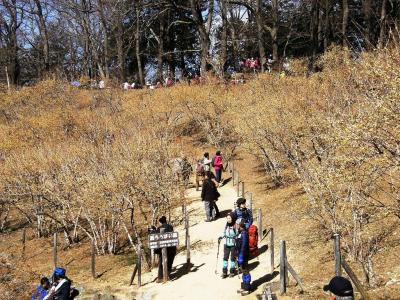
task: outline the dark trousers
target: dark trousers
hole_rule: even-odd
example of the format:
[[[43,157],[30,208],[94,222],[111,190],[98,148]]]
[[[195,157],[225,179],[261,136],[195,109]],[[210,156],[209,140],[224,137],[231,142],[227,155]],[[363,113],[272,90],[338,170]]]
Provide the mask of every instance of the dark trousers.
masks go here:
[[[219,184],[221,182],[222,174],[222,169],[217,169],[219,170],[215,170],[215,174],[216,180]]]
[[[167,263],[168,275],[169,275],[172,269],[173,262],[176,255],[176,247],[169,247],[171,248],[167,248]],[[159,279],[163,279],[163,269],[162,256],[160,253],[159,257],[158,272],[158,277]]]

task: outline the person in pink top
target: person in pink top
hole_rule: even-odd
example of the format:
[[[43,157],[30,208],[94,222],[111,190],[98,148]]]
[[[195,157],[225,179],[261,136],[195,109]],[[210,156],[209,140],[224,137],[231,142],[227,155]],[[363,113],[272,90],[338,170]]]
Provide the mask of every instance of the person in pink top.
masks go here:
[[[216,155],[214,157],[212,161],[212,165],[214,168],[216,180],[220,185],[221,181],[223,168],[223,163],[221,153],[220,151],[216,151]]]

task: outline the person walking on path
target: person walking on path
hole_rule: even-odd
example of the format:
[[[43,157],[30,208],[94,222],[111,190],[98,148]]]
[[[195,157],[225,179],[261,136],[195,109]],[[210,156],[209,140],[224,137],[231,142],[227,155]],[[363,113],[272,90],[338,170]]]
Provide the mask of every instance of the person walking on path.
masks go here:
[[[205,212],[206,214],[206,220],[204,221],[208,222],[212,221],[216,219],[216,217],[219,217],[219,211],[218,207],[215,202],[217,201],[220,195],[214,182],[212,181],[210,172],[205,172],[205,178],[203,182],[201,196],[202,201],[204,201]],[[215,210],[215,215],[213,214],[213,210]]]
[[[223,167],[223,163],[221,153],[220,151],[216,151],[216,155],[214,156],[212,161],[212,165],[214,168],[216,180],[218,183],[219,184],[221,183]]]
[[[234,277],[236,273],[236,240],[238,232],[235,226],[235,221],[236,221],[233,211],[226,216],[227,222],[224,229],[223,235],[218,239],[219,243],[222,239],[225,239],[224,247],[223,266],[222,274],[222,278],[226,278],[228,275],[228,261],[230,256],[230,272],[229,277]]]
[[[241,288],[237,291],[243,296],[249,294],[251,290],[251,276],[248,269],[249,251],[249,240],[247,231],[245,226],[244,219],[239,218],[236,222],[238,233],[238,237],[236,241],[236,247],[238,256],[237,260],[239,269],[242,273],[242,277]]]
[[[236,204],[237,204],[237,208],[235,209],[234,214],[236,219],[243,219],[245,226],[246,230],[248,230],[248,229],[253,222],[253,218],[251,210],[246,207],[246,199],[244,198],[238,198]]]
[[[49,279],[47,277],[43,277],[40,281],[40,285],[37,288],[35,292],[31,298],[31,300],[43,300],[46,296],[51,286]]]
[[[175,256],[177,251],[176,246],[172,246],[174,247],[167,247],[167,263],[168,277],[169,277],[172,270],[172,267]],[[159,283],[163,282],[163,267],[161,253],[161,249],[156,249],[155,253],[159,255],[158,274],[157,283]],[[162,216],[159,220],[160,227],[159,225],[157,232],[160,232],[162,227],[166,230],[163,232],[173,232],[173,226],[167,223],[167,220],[165,216]]]

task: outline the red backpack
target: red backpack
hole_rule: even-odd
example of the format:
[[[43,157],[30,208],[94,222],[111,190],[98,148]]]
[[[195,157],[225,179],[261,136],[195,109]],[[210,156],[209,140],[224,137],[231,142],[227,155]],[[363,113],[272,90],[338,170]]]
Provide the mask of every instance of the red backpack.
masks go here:
[[[258,230],[257,226],[254,225],[250,225],[249,229],[248,227],[249,245],[249,253],[250,259],[253,258],[257,257],[259,255],[258,242]]]

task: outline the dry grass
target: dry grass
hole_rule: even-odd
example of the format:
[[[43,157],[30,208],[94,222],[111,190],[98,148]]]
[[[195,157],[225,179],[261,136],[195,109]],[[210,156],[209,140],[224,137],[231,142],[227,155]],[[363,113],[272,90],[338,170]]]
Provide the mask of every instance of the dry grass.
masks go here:
[[[334,232],[341,232],[345,254],[364,281],[377,291],[382,299],[396,293],[399,284],[385,287],[385,283],[400,276],[392,264],[398,249],[399,199],[400,82],[396,66],[400,56],[398,49],[389,49],[365,54],[356,61],[347,52],[335,48],[320,59],[322,71],[307,78],[303,76],[304,62],[295,61],[295,76],[279,79],[273,74],[267,74],[242,86],[225,87],[211,84],[196,86],[181,85],[166,89],[122,92],[118,90],[94,91],[79,90],[50,80],[12,93],[0,92],[0,223],[2,243],[1,288],[11,289],[10,298],[26,293],[39,276],[49,271],[50,241],[47,237],[57,228],[68,236],[62,256],[65,264],[71,260],[68,267],[73,279],[84,282],[88,272],[87,241],[96,239],[99,254],[127,255],[125,226],[136,244],[147,226],[155,221],[157,216],[180,204],[182,192],[168,165],[172,158],[186,156],[194,160],[206,149],[222,149],[226,160],[234,156],[244,159],[239,164],[250,189],[255,192],[257,205],[261,206],[269,224],[275,227],[279,237],[288,240],[290,259],[311,290],[304,298],[313,297],[332,273],[332,261],[330,235]],[[18,259],[20,228],[27,225],[31,230],[27,251],[34,254],[24,262]],[[128,270],[128,262],[118,256],[105,256],[99,262],[113,265],[113,269],[104,274],[104,279],[120,269]],[[7,278],[9,272],[14,279]]]

